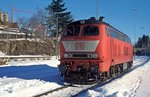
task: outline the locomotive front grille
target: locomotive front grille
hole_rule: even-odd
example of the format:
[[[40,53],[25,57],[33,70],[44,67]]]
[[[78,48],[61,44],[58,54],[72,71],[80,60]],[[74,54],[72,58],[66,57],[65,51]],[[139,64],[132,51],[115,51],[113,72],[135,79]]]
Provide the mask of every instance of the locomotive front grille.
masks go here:
[[[73,54],[73,58],[88,58],[88,55],[86,54]]]
[[[98,57],[99,56],[95,53],[65,53],[64,56],[64,58],[68,58],[81,59],[79,58],[84,59],[97,59]]]

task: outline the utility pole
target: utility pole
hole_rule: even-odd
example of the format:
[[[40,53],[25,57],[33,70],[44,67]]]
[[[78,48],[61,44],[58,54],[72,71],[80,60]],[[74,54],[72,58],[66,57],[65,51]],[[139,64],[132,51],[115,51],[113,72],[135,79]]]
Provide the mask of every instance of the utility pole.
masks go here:
[[[144,46],[144,40],[146,42],[146,41],[145,38],[142,37],[142,48],[144,51],[144,56],[146,56],[146,49],[148,48],[146,43],[145,44]],[[142,29],[142,33],[144,36],[144,27],[140,27],[141,31]]]
[[[137,27],[136,21],[136,17],[137,13],[136,15],[137,9],[135,8],[132,9],[133,13],[133,17],[134,25],[133,38],[133,51],[135,47],[136,37],[136,25]],[[135,56],[136,54],[134,52],[134,56],[133,60],[135,60]]]
[[[134,17],[133,15],[134,19],[134,25],[133,38],[133,44],[135,47],[136,37],[136,32],[137,22],[136,17],[137,19],[137,10],[138,9],[134,8],[132,9],[133,13]]]
[[[99,16],[99,4],[98,0],[96,0],[96,17],[98,20]]]
[[[145,38],[143,39],[142,40],[142,48],[144,49],[144,53],[145,57],[146,55],[147,44],[143,42],[145,41],[146,42]],[[142,27],[139,29],[143,30],[142,33],[144,36],[144,27]],[[145,44],[145,45],[144,46],[144,44]]]

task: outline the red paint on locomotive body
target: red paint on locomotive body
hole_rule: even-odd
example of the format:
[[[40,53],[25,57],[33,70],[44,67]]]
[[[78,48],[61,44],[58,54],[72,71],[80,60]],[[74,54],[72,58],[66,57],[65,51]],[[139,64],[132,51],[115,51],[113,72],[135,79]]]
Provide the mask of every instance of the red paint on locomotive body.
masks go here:
[[[61,74],[63,74],[66,80],[71,79],[78,79],[78,77],[84,77],[89,79],[91,78],[95,78],[95,76],[99,78],[104,73],[110,71],[110,68],[119,64],[122,64],[117,68],[124,69],[125,67],[123,64],[128,63],[132,63],[133,57],[133,49],[132,45],[128,36],[106,23],[101,21],[90,19],[88,20],[83,20],[74,22],[69,24],[63,34],[60,43],[60,63],[59,67]]]

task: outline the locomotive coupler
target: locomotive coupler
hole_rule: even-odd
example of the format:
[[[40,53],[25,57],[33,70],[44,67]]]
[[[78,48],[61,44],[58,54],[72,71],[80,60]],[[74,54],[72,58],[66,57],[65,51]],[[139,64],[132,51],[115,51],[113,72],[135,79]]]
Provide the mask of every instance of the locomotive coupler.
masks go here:
[[[95,66],[91,66],[89,69],[89,72],[94,75],[96,75],[98,72],[98,66],[97,65],[93,65]]]

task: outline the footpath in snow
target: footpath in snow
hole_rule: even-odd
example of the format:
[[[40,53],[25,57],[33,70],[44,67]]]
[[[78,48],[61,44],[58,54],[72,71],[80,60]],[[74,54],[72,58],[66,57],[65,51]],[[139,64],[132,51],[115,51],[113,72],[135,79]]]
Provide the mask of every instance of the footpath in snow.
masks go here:
[[[141,80],[141,85],[139,87],[139,89],[138,89],[136,94],[135,97],[150,97],[150,61],[146,64],[148,65],[146,69],[145,70],[144,75],[143,73],[143,78]]]

